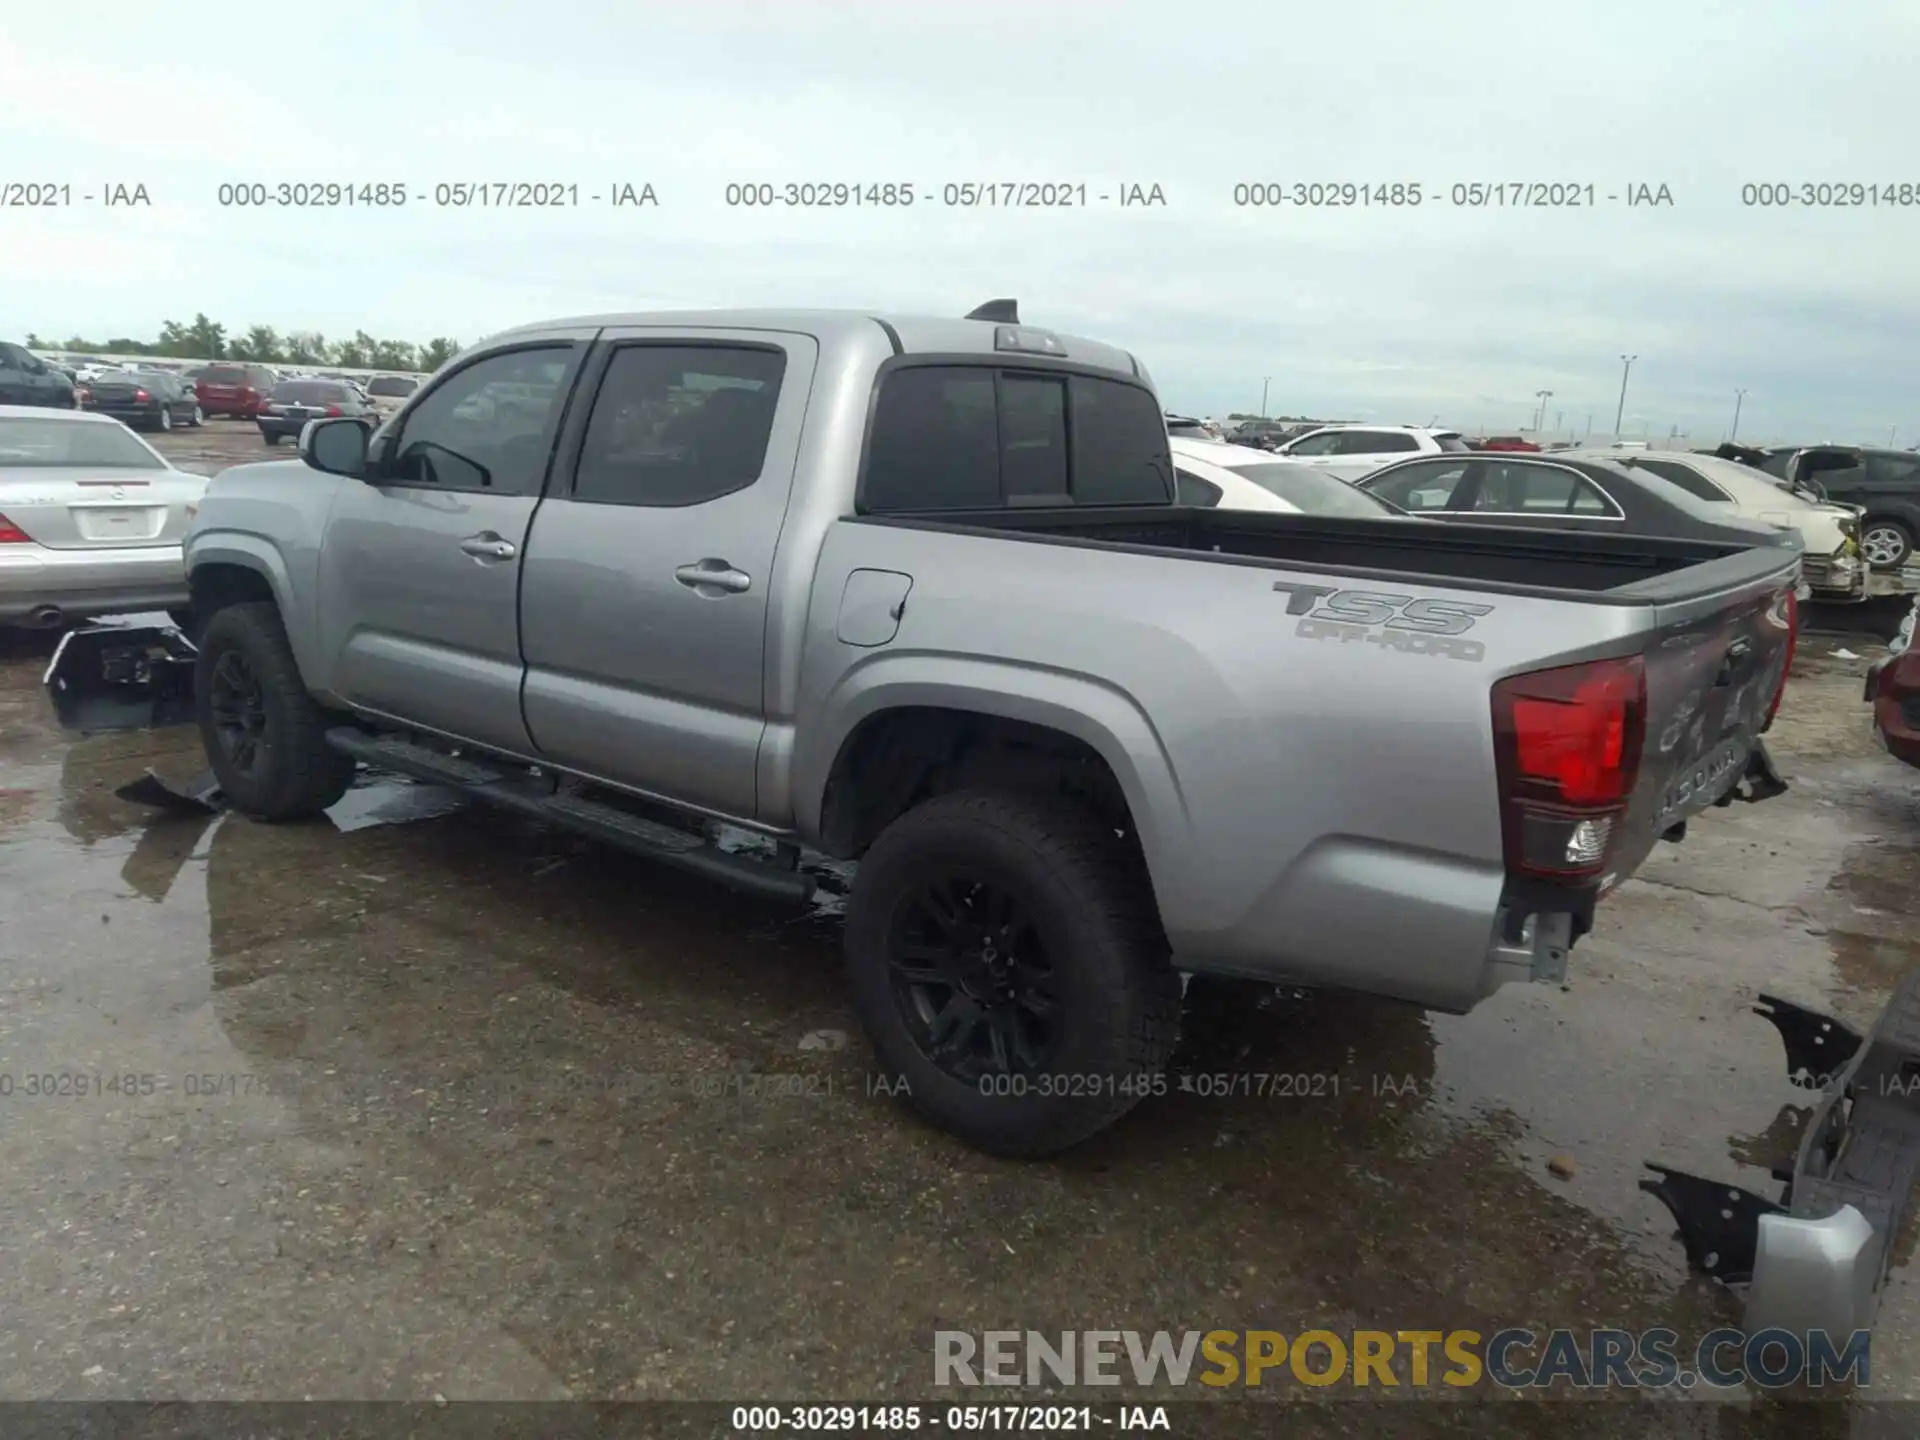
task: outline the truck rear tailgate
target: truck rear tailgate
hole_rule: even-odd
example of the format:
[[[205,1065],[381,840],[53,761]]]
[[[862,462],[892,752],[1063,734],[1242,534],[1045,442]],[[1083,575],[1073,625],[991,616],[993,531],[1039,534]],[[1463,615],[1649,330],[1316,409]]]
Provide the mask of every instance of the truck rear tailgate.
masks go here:
[[[1744,774],[1777,705],[1792,656],[1797,625],[1796,571],[1785,554],[1776,575],[1735,585],[1725,591],[1658,606],[1656,630],[1646,638],[1644,653],[1647,703],[1641,761],[1609,873],[1601,878],[1602,893],[1640,864],[1663,834],[1726,796]]]

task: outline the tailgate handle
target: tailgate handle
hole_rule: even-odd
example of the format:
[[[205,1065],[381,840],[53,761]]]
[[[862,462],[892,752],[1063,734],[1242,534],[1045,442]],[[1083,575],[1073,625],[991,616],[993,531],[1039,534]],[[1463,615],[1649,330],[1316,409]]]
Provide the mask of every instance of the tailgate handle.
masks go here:
[[[1716,688],[1730,686],[1748,667],[1748,663],[1753,657],[1754,646],[1751,640],[1744,637],[1735,641],[1729,646],[1714,684]]]

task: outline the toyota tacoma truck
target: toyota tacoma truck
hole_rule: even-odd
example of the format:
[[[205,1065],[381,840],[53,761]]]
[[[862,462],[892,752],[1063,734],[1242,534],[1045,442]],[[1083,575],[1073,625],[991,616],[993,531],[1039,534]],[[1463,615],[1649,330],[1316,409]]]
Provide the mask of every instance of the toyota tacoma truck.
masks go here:
[[[214,776],[228,804],[264,822],[298,821],[337,802],[359,764],[402,772],[750,890],[802,899],[813,891],[802,845],[855,865],[843,933],[852,1002],[881,1066],[922,1114],[976,1145],[1007,1155],[1044,1156],[1084,1140],[1163,1087],[1186,972],[1359,990],[1460,1013],[1511,980],[1559,981],[1599,902],[1706,807],[1778,791],[1762,740],[1784,688],[1795,631],[1796,552],[1739,543],[1180,507],[1161,404],[1140,360],[1120,348],[1022,323],[1013,302],[993,301],[962,319],[819,311],[612,314],[531,325],[490,338],[442,368],[388,420],[314,420],[294,460],[233,467],[212,481],[185,543],[196,633],[177,644]],[[758,857],[718,842],[721,826],[758,832]]]

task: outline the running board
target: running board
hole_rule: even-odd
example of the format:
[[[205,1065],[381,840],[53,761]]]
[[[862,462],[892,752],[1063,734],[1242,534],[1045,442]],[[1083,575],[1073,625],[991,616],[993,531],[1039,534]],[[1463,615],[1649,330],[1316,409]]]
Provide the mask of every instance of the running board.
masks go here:
[[[725,851],[695,833],[652,821],[612,805],[573,794],[557,793],[552,784],[486,761],[453,755],[402,738],[376,735],[350,727],[335,727],[325,735],[330,747],[364,764],[454,789],[475,799],[713,880],[730,888],[803,904],[812,901],[817,883],[807,872],[783,869]]]

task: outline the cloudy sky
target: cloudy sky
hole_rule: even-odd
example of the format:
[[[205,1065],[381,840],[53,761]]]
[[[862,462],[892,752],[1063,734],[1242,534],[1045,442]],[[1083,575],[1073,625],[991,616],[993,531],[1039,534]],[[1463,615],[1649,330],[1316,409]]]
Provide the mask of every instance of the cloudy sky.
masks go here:
[[[0,48],[0,181],[71,185],[70,206],[0,209],[0,336],[150,334],[167,318],[422,340],[591,310],[786,304],[958,313],[991,296],[1018,296],[1026,318],[1133,347],[1153,370],[1169,408],[1211,414],[1268,410],[1509,431],[1527,424],[1543,389],[1548,428],[1611,430],[1625,354],[1634,354],[1623,429],[1721,439],[1744,387],[1741,438],[1920,440],[1920,168],[1910,107],[1920,16],[1912,0],[1561,3],[1353,1],[1309,8],[1218,0],[982,0],[924,7],[899,0],[542,0],[389,0],[207,11],[125,0],[9,7]],[[912,185],[911,208],[744,208],[727,204],[727,186],[813,182]],[[222,206],[220,186],[344,181],[405,187],[399,209]],[[1744,205],[1743,185],[1907,186],[1908,205]],[[1087,204],[1049,210],[947,204],[948,187],[1009,182],[1085,186]],[[454,203],[453,186],[525,181],[578,188],[578,204],[534,210]],[[1455,186],[1594,186],[1590,208],[1455,204]],[[1421,185],[1418,207],[1296,205],[1294,185]],[[146,186],[150,208],[104,208],[98,198],[113,184]],[[1236,185],[1279,186],[1280,206],[1236,205]],[[621,184],[654,186],[656,207],[609,204]],[[1165,206],[1120,207],[1122,186],[1160,187]],[[1629,206],[1641,184],[1672,204]]]

